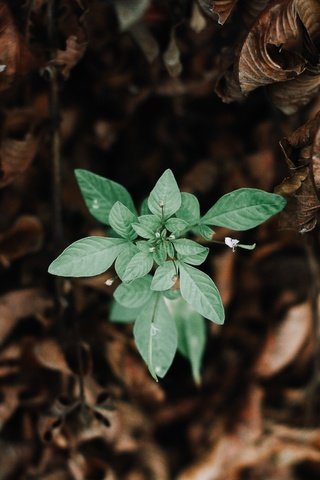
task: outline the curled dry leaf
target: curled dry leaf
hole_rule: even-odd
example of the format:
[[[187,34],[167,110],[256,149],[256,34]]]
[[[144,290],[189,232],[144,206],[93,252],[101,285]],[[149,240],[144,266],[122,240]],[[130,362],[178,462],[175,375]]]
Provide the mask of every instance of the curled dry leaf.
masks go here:
[[[246,24],[246,25],[251,26],[253,22],[257,19],[258,16],[270,2],[270,0],[244,0],[241,5],[241,12],[243,17]]]
[[[286,114],[292,114],[305,105],[316,95],[320,88],[319,41],[320,7],[316,0],[289,0],[279,1],[270,4],[261,14],[248,33],[241,50],[239,58],[239,80],[242,92],[246,94],[258,87],[273,84],[270,88],[270,93],[273,103]]]
[[[18,321],[24,318],[31,316],[43,315],[46,310],[53,307],[53,300],[45,296],[44,292],[39,289],[24,289],[22,290],[12,291],[0,297],[0,343],[2,343],[14,328]]]
[[[60,68],[61,72],[65,79],[68,79],[70,72],[74,67],[82,58],[86,50],[87,46],[87,42],[82,41],[75,35],[70,35],[66,41],[66,46],[65,50],[58,50],[55,58],[52,62],[59,68]]]
[[[320,208],[320,204],[318,196],[320,185],[320,111],[316,117],[297,129],[288,137],[282,140],[281,145],[285,155],[287,164],[290,170],[290,176],[283,181],[276,189],[277,193],[285,195],[289,197],[288,207],[284,212],[284,225],[292,226],[298,229],[302,233],[308,232],[314,228],[317,222],[317,214]]]
[[[33,352],[36,358],[40,364],[46,368],[50,369],[57,370],[68,375],[72,374],[72,372],[68,365],[64,354],[62,350],[58,344],[52,339],[48,339],[36,343],[34,347]]]
[[[163,55],[163,60],[168,72],[171,77],[177,77],[181,74],[182,70],[182,64],[180,60],[180,51],[176,39],[175,31],[174,28],[171,32],[170,40],[166,50]]]
[[[26,215],[19,218],[13,226],[6,232],[0,235],[0,261],[5,267],[9,266],[12,261],[20,258],[30,253],[38,251],[41,248],[44,234],[42,225],[36,217]]]
[[[107,360],[115,376],[123,383],[130,393],[133,396],[146,403],[163,402],[165,397],[164,392],[158,383],[154,382],[148,373],[146,368],[141,364],[140,360],[136,355],[132,346],[125,337],[117,333],[116,335],[110,342],[110,337],[106,346],[105,352]]]
[[[260,15],[257,21],[249,32],[245,40],[240,53],[239,64],[239,79],[242,92],[246,94],[258,87],[294,78],[304,70],[306,62],[302,56],[302,47],[303,29],[298,17],[294,0],[288,1],[274,3]]]
[[[219,24],[223,25],[230,15],[232,11],[237,3],[237,0],[198,0],[201,7],[209,16],[214,17],[218,17]]]
[[[27,46],[24,42],[18,30],[8,5],[2,1],[0,5],[0,67],[0,91],[8,89],[12,84],[18,75],[25,74],[29,69],[31,65],[31,55]]]
[[[284,319],[276,329],[269,334],[266,344],[260,358],[257,363],[254,370],[257,375],[266,378],[276,374],[288,365],[294,360],[306,341],[311,330],[312,322],[312,316],[310,304],[306,302],[290,308],[287,313]]]
[[[41,121],[32,110],[25,109],[20,110],[14,110],[7,114],[5,119],[2,138],[0,148],[0,187],[6,186],[14,181],[17,177],[25,172],[30,165],[36,154],[39,142],[39,126]]]

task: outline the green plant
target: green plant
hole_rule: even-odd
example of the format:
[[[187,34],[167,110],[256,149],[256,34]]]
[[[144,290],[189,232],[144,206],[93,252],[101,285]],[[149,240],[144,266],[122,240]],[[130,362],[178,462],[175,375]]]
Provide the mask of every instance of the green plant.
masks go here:
[[[89,211],[98,220],[111,227],[113,236],[103,237],[92,236],[76,241],[67,248],[49,266],[49,273],[67,277],[95,276],[104,272],[113,265],[117,275],[122,282],[114,291],[114,299],[109,318],[116,322],[135,322],[133,331],[137,347],[154,378],[163,377],[169,369],[177,349],[190,360],[194,379],[199,383],[201,362],[206,339],[204,317],[220,325],[224,323],[224,311],[219,291],[210,277],[198,268],[205,261],[210,249],[187,237],[193,235],[210,243],[214,234],[211,226],[221,226],[236,230],[245,230],[255,227],[283,209],[286,203],[282,196],[250,188],[241,188],[223,196],[201,217],[199,202],[194,195],[180,191],[171,170],[165,171],[141,207],[139,217],[130,195],[124,187],[114,182],[84,170],[76,170],[76,178]],[[252,249],[256,245],[243,245],[237,240],[226,236],[225,243],[233,250],[237,247]],[[106,283],[110,285],[114,282],[110,280]]]

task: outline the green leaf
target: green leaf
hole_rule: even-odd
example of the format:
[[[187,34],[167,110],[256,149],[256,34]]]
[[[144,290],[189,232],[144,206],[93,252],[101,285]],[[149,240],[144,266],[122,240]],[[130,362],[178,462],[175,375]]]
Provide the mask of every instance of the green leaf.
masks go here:
[[[134,240],[137,236],[136,232],[132,229],[132,224],[137,221],[137,216],[134,214],[124,205],[121,202],[117,201],[112,207],[109,214],[109,223],[113,230],[120,235],[120,236],[129,240]]]
[[[135,309],[131,308],[127,308],[121,305],[117,302],[114,300],[112,303],[110,312],[109,316],[109,320],[112,322],[125,323],[130,323],[134,321],[140,312],[140,308]]]
[[[195,225],[199,222],[200,218],[200,207],[198,199],[194,195],[190,193],[185,192],[181,192],[181,205],[179,209],[176,213],[176,216],[186,221],[189,226]]]
[[[167,261],[162,265],[157,268],[153,277],[151,285],[151,289],[155,291],[161,291],[170,289],[173,286],[177,279],[177,269],[175,266],[173,261]]]
[[[192,229],[192,231],[195,235],[199,235],[205,239],[208,240],[212,240],[212,238],[214,234],[215,233],[213,229],[212,229],[208,226],[204,224],[199,224]]]
[[[207,225],[215,225],[237,230],[245,230],[250,229],[262,223],[272,216],[281,211],[286,206],[286,201],[282,196],[266,192],[258,189],[248,188],[242,188],[236,190],[221,197],[211,209],[202,217],[201,222]]]
[[[163,265],[167,258],[167,246],[168,242],[165,240],[160,240],[158,244],[154,247],[156,249],[155,250],[153,254],[154,261],[159,265]]]
[[[152,294],[150,287],[152,277],[149,275],[142,278],[137,279],[128,284],[123,283],[118,286],[113,295],[116,301],[124,307],[131,308],[138,308],[143,306],[149,299]]]
[[[224,310],[219,292],[212,280],[207,274],[187,264],[180,262],[180,288],[182,297],[199,313],[208,319],[220,325],[224,323]]]
[[[142,357],[146,363],[153,378],[157,381],[157,377],[164,377],[172,363],[177,349],[177,332],[175,323],[167,307],[163,297],[158,293],[154,293],[148,302],[141,311],[135,322],[134,329],[134,336],[137,347]]]
[[[180,289],[177,289],[173,290],[167,290],[163,291],[164,298],[165,297],[169,299],[169,300],[173,300],[181,297]]]
[[[169,232],[170,231],[174,236],[178,236],[182,234],[183,232],[188,230],[188,223],[185,221],[179,218],[170,218],[165,222],[165,226]]]
[[[148,203],[148,198],[145,198],[142,202],[140,208],[140,214],[141,216],[151,214],[151,211],[149,210]]]
[[[97,275],[106,271],[113,263],[123,248],[126,243],[125,239],[100,237],[91,236],[79,240],[73,243],[68,247],[53,261],[49,267],[48,272],[55,275],[69,277],[88,277]]]
[[[157,182],[155,186],[151,192],[148,199],[148,206],[152,213],[156,215],[162,219],[166,219],[171,216],[180,208],[181,202],[181,194],[180,192],[174,176],[171,170],[167,169],[162,175]]]
[[[115,270],[119,278],[122,280],[123,278],[124,273],[128,264],[133,257],[138,251],[137,247],[131,242],[129,240],[123,247],[115,262]]]
[[[75,174],[78,184],[85,202],[91,214],[98,220],[104,224],[108,224],[108,219],[110,211],[115,202],[119,201],[127,207],[134,213],[136,212],[131,196],[123,186],[113,181],[92,173],[86,170],[80,169],[76,169]]]
[[[150,239],[154,237],[157,232],[159,232],[161,225],[161,221],[157,216],[153,215],[143,215],[139,217],[138,218],[138,222],[133,224],[132,226],[135,231],[139,236],[143,238]]]
[[[205,322],[203,316],[192,309],[190,305],[181,298],[180,298],[170,303],[172,304],[173,314],[176,321],[178,336],[178,349],[180,353],[190,361],[193,377],[197,385],[199,385],[201,380],[200,375],[200,371],[202,363],[202,359],[205,347],[206,337]]]
[[[201,265],[206,259],[209,252],[209,248],[205,247],[204,246],[205,250],[204,250],[200,253],[193,255],[184,255],[178,254],[178,259],[186,263],[193,265]]]
[[[184,255],[191,255],[208,254],[208,248],[203,246],[192,240],[186,239],[178,239],[172,241],[173,244],[175,249],[179,254]]]
[[[122,277],[123,282],[129,282],[136,279],[144,276],[148,274],[152,268],[153,264],[153,257],[152,253],[146,252],[137,252],[128,264]]]

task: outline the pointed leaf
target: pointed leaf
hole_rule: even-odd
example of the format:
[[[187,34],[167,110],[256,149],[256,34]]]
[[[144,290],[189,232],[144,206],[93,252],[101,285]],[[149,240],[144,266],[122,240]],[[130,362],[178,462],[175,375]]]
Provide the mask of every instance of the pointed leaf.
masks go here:
[[[142,278],[137,279],[128,284],[123,283],[118,286],[114,293],[114,297],[117,302],[124,307],[131,308],[135,309],[143,306],[149,299],[152,294],[150,287],[151,283],[151,276],[148,275]]]
[[[193,255],[182,255],[178,253],[177,255],[178,259],[186,263],[193,265],[200,265],[205,261],[207,257],[209,252],[209,248],[205,247],[204,246],[204,250],[200,253]]]
[[[112,207],[110,211],[109,218],[109,223],[113,230],[120,235],[120,236],[129,240],[134,240],[137,236],[136,232],[132,229],[132,224],[137,221],[137,216],[134,214],[124,205],[121,202],[117,201]]]
[[[215,233],[213,229],[211,229],[208,225],[199,223],[201,224],[198,225],[196,226],[192,229],[192,231],[195,235],[199,235],[205,239],[208,240],[212,240],[212,238],[214,234]]]
[[[212,280],[207,274],[195,268],[184,263],[180,262],[180,288],[182,297],[199,313],[208,319],[218,324],[224,324],[224,310],[219,292]]]
[[[173,313],[176,323],[178,334],[178,351],[190,361],[194,380],[198,384],[200,384],[200,372],[206,340],[206,335],[204,317],[192,309],[190,305],[181,298],[170,302],[169,309],[172,308]]]
[[[171,216],[180,208],[181,202],[181,194],[180,192],[174,176],[171,170],[167,169],[162,175],[157,182],[155,186],[151,192],[148,199],[148,206],[152,213],[156,215],[160,218],[166,219]]]
[[[188,223],[184,220],[180,218],[169,218],[165,223],[165,228],[175,236],[179,236],[180,235],[184,232],[188,230]]]
[[[142,357],[146,363],[152,376],[157,380],[157,377],[164,377],[172,363],[177,349],[177,332],[175,323],[166,305],[162,296],[158,293],[154,293],[137,318],[134,327],[134,336],[137,347]]]
[[[124,323],[130,323],[134,321],[140,312],[140,308],[127,308],[121,305],[117,302],[113,300],[110,312],[109,318],[111,322]]]
[[[286,200],[282,196],[266,192],[258,189],[248,188],[242,188],[236,190],[221,197],[211,209],[202,217],[201,222],[207,225],[214,225],[221,226],[235,230],[246,230],[254,227],[262,223],[272,216],[281,211],[286,204]]]
[[[73,243],[68,247],[53,261],[49,267],[48,272],[55,275],[69,277],[88,277],[97,275],[106,271],[113,263],[123,248],[126,243],[125,239],[98,237],[93,236],[81,239]]]
[[[138,222],[133,224],[132,226],[135,231],[140,237],[148,239],[155,237],[155,234],[160,232],[161,222],[161,221],[157,216],[153,215],[143,215],[139,217],[138,218]]]
[[[198,223],[200,218],[200,207],[198,199],[194,195],[190,193],[185,192],[181,192],[181,205],[179,209],[176,213],[176,216],[186,221],[190,225],[194,225]]]
[[[134,213],[136,213],[134,205],[131,197],[127,190],[121,185],[113,181],[92,173],[86,170],[80,169],[75,170],[75,175],[84,200],[91,214],[98,220],[104,224],[108,224],[108,217],[111,209],[115,202],[120,201]]]
[[[159,265],[163,265],[167,258],[167,248],[168,242],[164,240],[161,240],[156,246],[153,255],[154,261]]]
[[[155,291],[161,291],[170,289],[173,286],[177,279],[177,268],[175,266],[173,261],[167,261],[162,265],[157,268],[153,277],[151,285],[151,289]]]
[[[131,242],[129,241],[125,244],[124,244],[122,249],[117,258],[115,262],[115,270],[118,276],[121,280],[123,280],[123,276],[128,264],[135,254],[138,253],[138,248]]]
[[[179,254],[184,255],[195,255],[202,254],[206,253],[207,256],[208,252],[208,248],[201,245],[194,241],[187,239],[179,239],[171,241],[173,244],[175,249]]]
[[[146,252],[140,252],[135,254],[128,264],[122,277],[123,282],[129,282],[136,279],[144,276],[148,274],[152,268],[153,264],[153,257],[152,253]]]

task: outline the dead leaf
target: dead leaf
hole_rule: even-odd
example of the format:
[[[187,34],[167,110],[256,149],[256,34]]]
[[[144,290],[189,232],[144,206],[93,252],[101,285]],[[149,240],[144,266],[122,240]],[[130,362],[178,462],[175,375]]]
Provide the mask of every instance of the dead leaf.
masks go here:
[[[64,354],[57,342],[52,339],[48,339],[36,343],[34,347],[33,352],[36,358],[40,364],[46,368],[56,370],[68,375],[72,375],[72,371],[68,365]]]
[[[41,248],[44,234],[42,225],[36,217],[26,215],[17,219],[16,223],[5,233],[0,234],[0,261],[5,267],[9,266],[11,262],[24,256],[37,251]]]
[[[18,321],[24,318],[31,316],[43,315],[46,310],[53,307],[53,299],[46,297],[43,291],[39,289],[31,288],[32,289],[27,289],[12,291],[0,297],[0,343],[2,343],[14,328]]]
[[[39,141],[39,128],[43,120],[37,116],[37,114],[29,109],[17,109],[6,113],[3,130],[2,140],[0,146],[0,188],[11,183],[28,169],[37,152]]]
[[[208,15],[214,18],[218,18],[218,24],[223,25],[230,15],[236,4],[238,0],[198,0],[201,7]]]
[[[9,88],[14,82],[18,75],[23,75],[30,69],[32,61],[30,52],[26,44],[21,37],[10,10],[6,3],[2,1],[0,5],[0,43],[1,47],[0,62],[0,91],[3,91]]]
[[[276,374],[290,364],[296,357],[306,341],[311,330],[312,320],[311,308],[308,301],[290,308],[285,317],[280,324],[275,330],[270,332],[264,349],[253,371],[260,377],[267,378]]]
[[[138,21],[140,20],[146,10],[149,6],[151,0],[115,0],[114,5],[117,15],[121,32],[126,30]]]
[[[70,35],[66,41],[66,46],[65,50],[58,50],[54,59],[52,62],[54,64],[59,68],[64,78],[68,79],[71,71],[75,66],[80,61],[84,54],[87,48],[87,42],[80,41],[76,35]]]
[[[287,222],[288,227],[294,226],[301,233],[305,233],[312,230],[315,226],[317,222],[317,214],[320,208],[320,203],[317,189],[320,182],[319,169],[320,171],[319,145],[320,113],[318,113],[315,118],[300,127],[289,136],[281,141],[281,145],[286,158],[286,161],[291,173],[290,177],[286,179],[275,189],[277,193],[281,194],[288,195],[289,201],[283,215],[284,227]]]
[[[279,2],[272,3],[260,16],[249,32],[245,40],[240,53],[239,62],[239,80],[242,92],[246,94],[258,87],[294,78],[305,70],[306,66],[306,61],[302,55],[302,46],[303,30],[297,12],[294,0],[287,0]]]
[[[181,74],[182,70],[182,64],[180,60],[180,52],[179,47],[176,40],[175,29],[173,29],[170,36],[170,40],[166,50],[163,54],[163,60],[165,65],[168,72],[171,77],[177,77]]]

